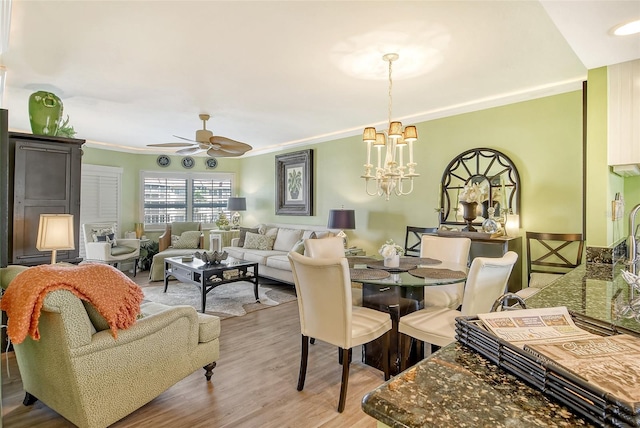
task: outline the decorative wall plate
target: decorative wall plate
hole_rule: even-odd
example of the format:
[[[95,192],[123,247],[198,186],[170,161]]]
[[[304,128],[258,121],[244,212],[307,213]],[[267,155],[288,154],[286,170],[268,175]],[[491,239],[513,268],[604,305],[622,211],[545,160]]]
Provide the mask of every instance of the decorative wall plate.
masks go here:
[[[171,161],[169,157],[165,155],[159,155],[157,159],[157,164],[162,167],[166,167],[170,165]]]
[[[209,169],[214,169],[217,167],[218,163],[217,159],[211,157],[206,159],[206,167]]]
[[[185,157],[184,157],[181,162],[183,167],[188,169],[192,168],[195,164],[195,162],[193,158],[189,156]]]

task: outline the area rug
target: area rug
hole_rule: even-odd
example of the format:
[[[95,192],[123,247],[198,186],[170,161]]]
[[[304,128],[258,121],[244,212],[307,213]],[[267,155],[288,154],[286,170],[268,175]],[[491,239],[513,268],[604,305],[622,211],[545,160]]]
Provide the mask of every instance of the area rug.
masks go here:
[[[270,284],[265,286],[259,285],[259,303],[255,302],[254,284],[249,282],[242,281],[221,285],[210,291],[207,295],[205,313],[216,315],[222,318],[245,315],[247,313],[295,300],[295,291],[293,286]],[[170,306],[183,305],[193,306],[197,311],[201,311],[201,292],[195,285],[172,281],[169,285],[166,293],[164,293],[164,285],[142,287],[145,296],[145,300],[165,304]]]

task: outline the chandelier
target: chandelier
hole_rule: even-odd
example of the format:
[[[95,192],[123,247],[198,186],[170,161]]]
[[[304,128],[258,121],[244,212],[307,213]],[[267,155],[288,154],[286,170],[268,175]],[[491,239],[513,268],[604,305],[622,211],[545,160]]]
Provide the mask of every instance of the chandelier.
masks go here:
[[[388,130],[379,132],[373,127],[365,127],[362,140],[367,144],[367,160],[364,166],[366,172],[360,177],[365,179],[365,188],[368,195],[373,196],[385,196],[387,201],[393,192],[398,196],[410,194],[413,189],[413,178],[419,176],[415,171],[416,164],[413,158],[413,144],[417,139],[417,130],[415,126],[406,126],[404,130],[401,122],[391,120],[392,116],[392,63],[400,57],[397,53],[389,53],[382,56],[383,60],[388,62],[389,87],[388,92],[389,99],[388,106]],[[371,162],[371,147],[377,148],[377,165],[373,172],[374,166]],[[408,163],[404,164],[404,149],[408,145],[409,156]],[[369,181],[375,182],[375,191],[370,191]]]

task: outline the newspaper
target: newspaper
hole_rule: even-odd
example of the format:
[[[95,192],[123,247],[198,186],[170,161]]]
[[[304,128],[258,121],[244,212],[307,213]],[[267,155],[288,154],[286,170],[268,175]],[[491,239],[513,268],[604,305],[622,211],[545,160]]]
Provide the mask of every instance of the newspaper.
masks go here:
[[[619,404],[627,408],[629,413],[637,414],[640,400],[640,338],[625,334],[577,340],[565,340],[561,343],[548,343],[526,344],[523,349],[546,362],[560,366],[605,391],[611,394],[619,400]]]
[[[573,321],[566,307],[559,307],[496,312],[477,315],[487,329],[500,338],[522,348],[524,344],[562,342],[569,340],[577,340],[601,337],[578,328]]]

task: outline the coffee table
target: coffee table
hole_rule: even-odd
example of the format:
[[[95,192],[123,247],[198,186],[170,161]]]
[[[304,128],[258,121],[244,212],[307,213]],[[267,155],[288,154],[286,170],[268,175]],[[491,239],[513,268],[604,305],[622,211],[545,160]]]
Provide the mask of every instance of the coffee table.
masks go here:
[[[192,261],[183,261],[183,257],[178,257],[165,258],[164,289],[166,293],[168,286],[168,278],[172,276],[182,282],[192,284],[196,286],[201,290],[202,302],[202,308],[201,312],[205,313],[206,303],[206,296],[210,291],[218,286],[239,281],[248,281],[254,283],[254,291],[256,302],[260,302],[258,290],[258,263],[234,258],[230,257],[219,264],[206,264],[202,260],[194,258]],[[233,274],[237,271],[237,275]]]

